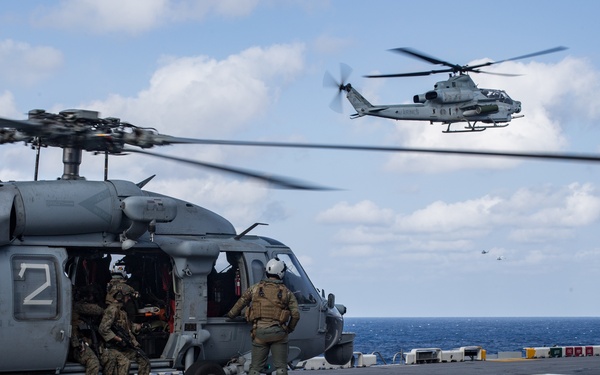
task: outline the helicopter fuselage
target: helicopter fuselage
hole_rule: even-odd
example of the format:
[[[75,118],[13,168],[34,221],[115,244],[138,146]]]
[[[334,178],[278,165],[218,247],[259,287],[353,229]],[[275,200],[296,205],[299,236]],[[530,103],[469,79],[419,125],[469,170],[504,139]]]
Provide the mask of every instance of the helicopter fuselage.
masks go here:
[[[468,75],[453,76],[447,81],[438,82],[431,91],[413,96],[413,104],[373,105],[348,83],[343,88],[347,93],[347,98],[357,112],[351,117],[355,118],[367,115],[398,120],[415,121],[428,121],[433,124],[437,122],[448,125],[447,132],[451,132],[450,124],[460,122],[467,122],[469,131],[480,130],[490,127],[503,127],[514,118],[516,113],[521,112],[521,102],[512,100],[503,90],[487,89],[478,89]],[[475,126],[478,121],[489,125],[483,125]]]
[[[289,360],[293,363],[324,353],[331,363],[347,363],[352,356],[353,334],[343,332],[343,306],[335,304],[333,295],[327,298],[313,286],[291,249],[278,241],[265,237],[236,233],[234,227],[223,217],[191,203],[143,190],[133,182],[117,181],[56,180],[58,181],[0,182],[0,319],[0,349],[3,354],[0,372],[21,373],[36,371],[59,373],[83,372],[83,368],[68,357],[74,292],[85,286],[97,286],[99,304],[105,304],[106,284],[111,280],[110,265],[120,258],[126,265],[128,281],[142,296],[135,304],[131,318],[137,323],[148,323],[151,328],[139,335],[138,340],[151,359],[152,371],[192,369],[192,373],[203,375],[206,368],[196,364],[207,363],[222,367],[229,366],[228,373],[241,372],[249,363],[244,361],[251,349],[250,325],[243,321],[231,321],[224,316],[244,290],[264,277],[264,264],[276,255],[289,266],[283,282],[294,292],[299,303],[301,316],[297,329],[290,336]]]

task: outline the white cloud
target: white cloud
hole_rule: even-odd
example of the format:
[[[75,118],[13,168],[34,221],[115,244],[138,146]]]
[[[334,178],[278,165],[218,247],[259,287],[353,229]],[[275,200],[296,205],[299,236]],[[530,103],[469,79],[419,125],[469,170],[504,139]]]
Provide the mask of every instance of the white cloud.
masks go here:
[[[393,211],[389,209],[380,209],[373,201],[365,200],[351,206],[348,202],[341,202],[317,215],[317,222],[328,223],[338,223],[342,222],[347,223],[362,223],[374,225],[390,223],[393,219]]]
[[[452,232],[461,229],[473,227],[483,228],[488,222],[493,207],[502,202],[500,197],[485,196],[461,202],[449,203],[438,201],[432,203],[426,207],[416,211],[409,215],[398,217],[395,227],[400,231],[433,232]]]
[[[554,201],[559,201],[556,206],[543,208],[538,212],[531,216],[532,222],[540,225],[549,226],[560,226],[571,227],[587,225],[598,219],[600,215],[600,198],[594,194],[595,190],[591,184],[584,184],[574,183],[552,197]],[[560,193],[560,197],[555,196]]]
[[[10,39],[0,40],[0,80],[15,84],[32,85],[50,76],[63,66],[63,56],[61,52],[53,47],[45,46],[33,46],[27,43],[15,41]]]
[[[600,196],[591,184],[574,183],[563,187],[545,186],[541,188],[522,188],[509,195],[487,195],[462,201],[453,202],[435,201],[422,208],[409,213],[400,213],[388,208],[383,208],[370,201],[364,201],[353,205],[346,202],[341,202],[317,215],[317,221],[339,226],[333,238],[334,242],[355,249],[361,249],[365,246],[383,246],[405,252],[412,252],[422,250],[458,250],[471,249],[478,239],[483,238],[492,232],[496,233],[505,233],[508,239],[517,243],[528,243],[546,241],[550,239],[565,239],[572,235],[575,228],[593,225],[600,217]]]
[[[151,124],[166,133],[188,137],[201,136],[205,138],[209,136],[223,136],[238,130],[251,120],[261,116],[268,107],[276,100],[282,87],[301,73],[304,67],[303,56],[304,44],[272,45],[266,48],[254,47],[220,61],[204,56],[196,56],[176,58],[164,58],[161,67],[152,75],[148,87],[142,90],[134,97],[125,97],[115,94],[105,100],[84,104],[84,108],[95,108],[104,113],[119,116],[133,123],[140,124]]]
[[[0,115],[5,117],[12,118],[18,118],[22,116],[17,110],[15,101],[14,96],[10,91],[5,90],[0,96]]]
[[[34,18],[35,23],[47,27],[82,30],[97,33],[124,32],[135,34],[147,31],[168,23],[191,20],[203,20],[210,12],[226,17],[239,17],[249,15],[258,4],[258,0],[237,1],[231,0],[132,0],[125,1],[113,0],[96,1],[92,0],[63,0],[56,6],[52,7],[48,6],[38,9]]]

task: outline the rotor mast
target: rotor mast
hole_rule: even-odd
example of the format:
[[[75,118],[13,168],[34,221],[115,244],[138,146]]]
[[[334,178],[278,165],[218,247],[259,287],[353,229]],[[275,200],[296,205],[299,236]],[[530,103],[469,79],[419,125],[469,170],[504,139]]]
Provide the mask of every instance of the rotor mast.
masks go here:
[[[82,148],[65,147],[63,150],[63,174],[61,178],[63,180],[75,180],[86,179],[79,175],[79,170],[82,159]]]

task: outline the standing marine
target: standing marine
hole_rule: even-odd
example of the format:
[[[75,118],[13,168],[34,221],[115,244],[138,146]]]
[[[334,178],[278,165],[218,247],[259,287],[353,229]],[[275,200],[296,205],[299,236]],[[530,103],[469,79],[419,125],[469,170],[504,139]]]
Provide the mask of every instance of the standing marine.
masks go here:
[[[232,319],[239,315],[244,307],[248,306],[246,313],[246,318],[252,325],[251,335],[252,339],[252,357],[249,375],[258,375],[264,370],[270,350],[277,375],[287,375],[288,339],[288,334],[294,331],[300,317],[297,300],[291,291],[284,285],[283,280],[287,267],[284,262],[275,257],[268,262],[265,268],[267,279],[263,280],[247,289],[227,314],[228,317]]]

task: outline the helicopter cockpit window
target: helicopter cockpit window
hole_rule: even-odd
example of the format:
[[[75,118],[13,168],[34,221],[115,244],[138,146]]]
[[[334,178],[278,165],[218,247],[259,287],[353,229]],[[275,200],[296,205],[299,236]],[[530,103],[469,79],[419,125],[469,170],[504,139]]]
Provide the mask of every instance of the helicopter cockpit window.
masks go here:
[[[317,293],[314,287],[304,272],[296,258],[288,254],[277,254],[277,257],[286,263],[287,269],[284,278],[284,283],[294,294],[299,304],[314,304],[317,302],[316,297]]]
[[[508,104],[512,104],[513,102],[506,92],[501,90],[481,89],[481,93],[485,96],[490,99],[497,100]]]

